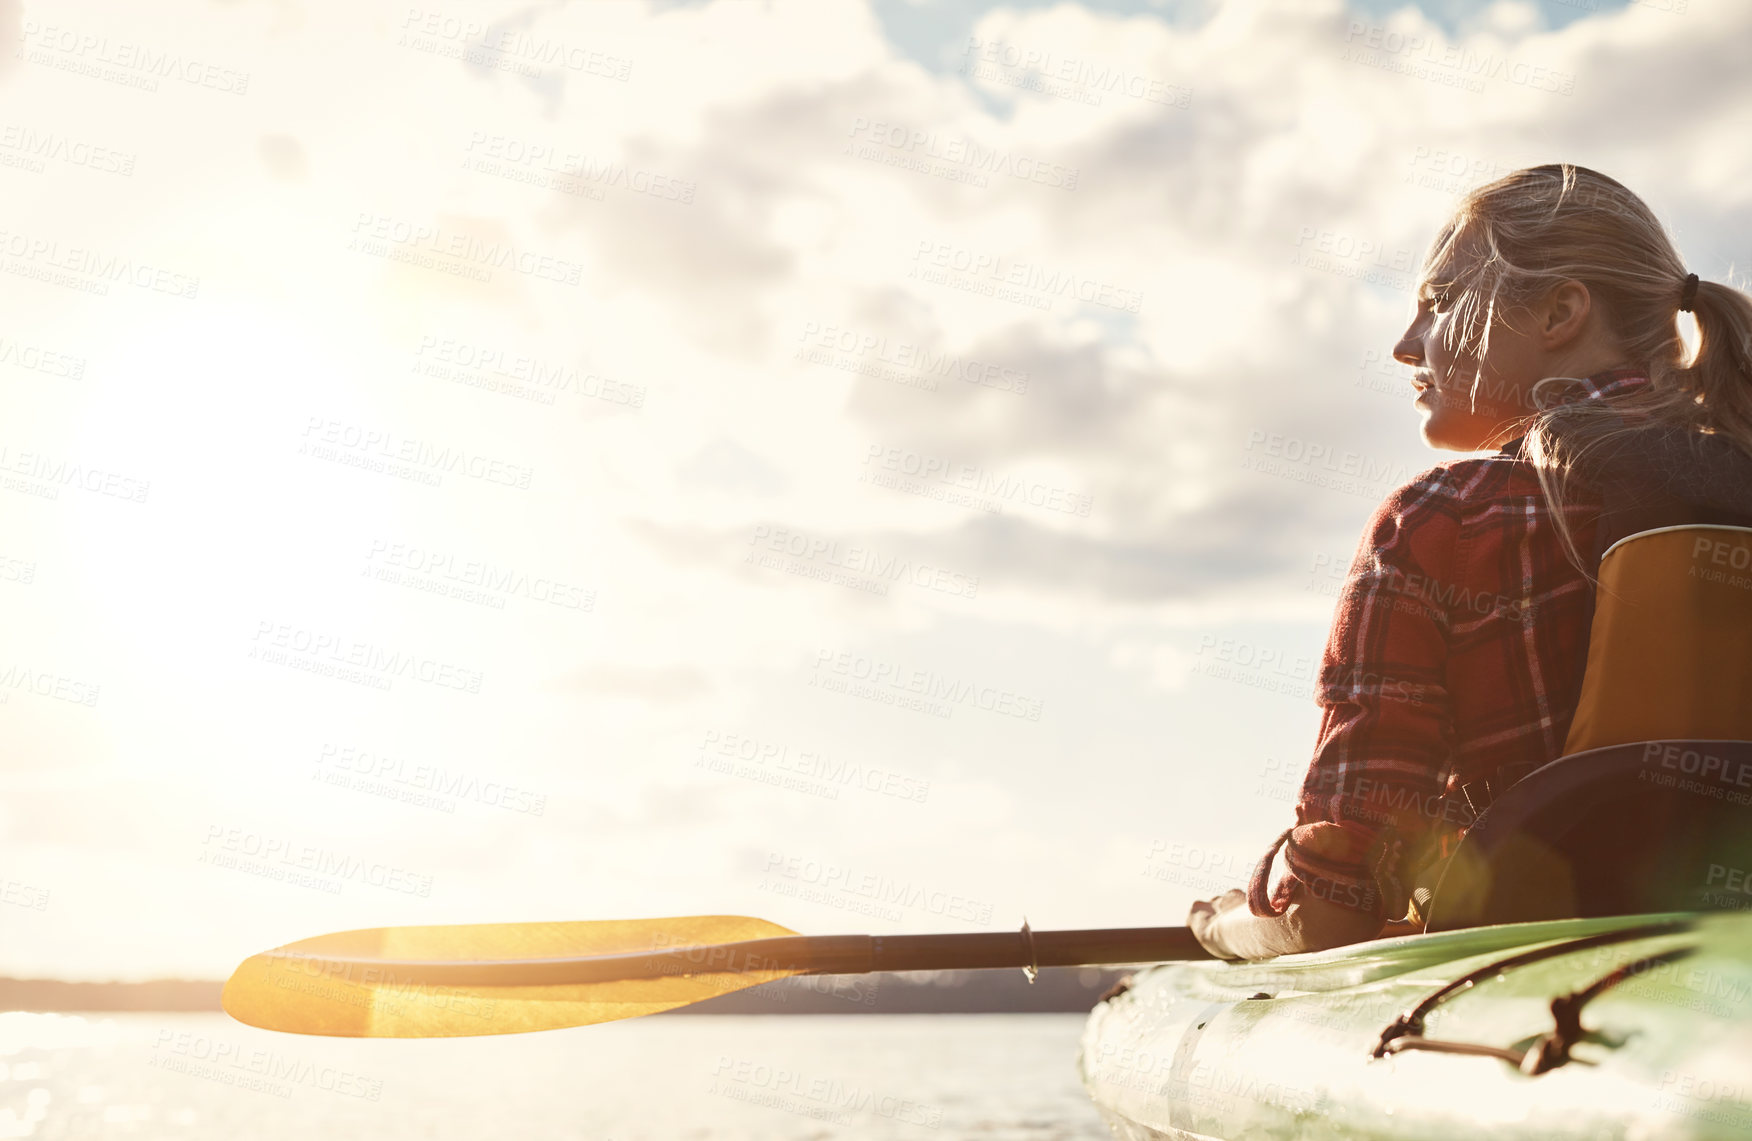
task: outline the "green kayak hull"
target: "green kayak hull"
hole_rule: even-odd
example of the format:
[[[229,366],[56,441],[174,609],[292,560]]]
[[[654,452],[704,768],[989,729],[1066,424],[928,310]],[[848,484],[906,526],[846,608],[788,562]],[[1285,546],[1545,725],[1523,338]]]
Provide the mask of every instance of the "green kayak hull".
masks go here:
[[[1713,913],[1524,923],[1416,936],[1251,964],[1208,962],[1162,965],[1138,972],[1130,988],[1096,1006],[1085,1028],[1079,1062],[1082,1079],[1103,1117],[1119,1138],[1233,1141],[1276,1139],[1615,1139],[1621,1141],[1752,1138],[1752,914]],[[1543,1073],[1524,1056],[1556,1031],[1552,1000],[1579,992],[1579,1030],[1557,1035],[1563,1049],[1546,1053]],[[1400,1017],[1421,1007],[1428,1012],[1408,1026]]]

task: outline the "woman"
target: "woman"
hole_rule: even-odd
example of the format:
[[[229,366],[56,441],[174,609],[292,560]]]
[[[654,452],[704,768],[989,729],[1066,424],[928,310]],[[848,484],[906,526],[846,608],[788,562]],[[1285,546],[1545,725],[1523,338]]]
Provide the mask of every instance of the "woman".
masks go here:
[[[1439,463],[1391,494],[1372,516],[1351,566],[1324,654],[1317,693],[1325,714],[1292,827],[1267,851],[1248,888],[1193,905],[1189,925],[1206,948],[1222,958],[1253,959],[1326,948],[1420,928],[1412,889],[1430,886],[1458,836],[1488,801],[1531,770],[1560,756],[1580,692],[1599,554],[1612,540],[1646,527],[1687,522],[1752,523],[1752,297],[1689,274],[1658,220],[1637,196],[1607,176],[1568,163],[1517,171],[1467,194],[1424,259],[1413,320],[1393,352],[1413,373],[1425,442],[1439,449],[1494,454]],[[1692,312],[1700,338],[1696,358],[1687,364],[1676,318],[1680,311]],[[1287,869],[1274,890],[1268,884],[1278,846]]]

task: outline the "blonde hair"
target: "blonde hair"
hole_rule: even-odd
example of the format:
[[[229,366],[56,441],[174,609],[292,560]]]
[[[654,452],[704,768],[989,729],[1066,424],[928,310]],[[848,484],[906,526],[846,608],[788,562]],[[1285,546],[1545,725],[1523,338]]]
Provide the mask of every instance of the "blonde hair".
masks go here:
[[[1418,293],[1446,294],[1455,311],[1445,343],[1450,351],[1484,360],[1492,326],[1564,280],[1585,284],[1606,328],[1623,351],[1623,363],[1643,370],[1650,383],[1606,398],[1555,403],[1572,378],[1543,378],[1532,387],[1536,410],[1528,424],[1522,449],[1536,469],[1566,555],[1591,581],[1595,579],[1575,546],[1565,508],[1565,483],[1629,434],[1653,427],[1680,430],[1696,452],[1701,435],[1720,435],[1752,456],[1752,297],[1730,285],[1698,280],[1691,306],[1698,333],[1697,355],[1687,364],[1676,318],[1688,272],[1661,222],[1641,199],[1618,182],[1591,169],[1566,163],[1524,168],[1467,193],[1426,254]],[[1475,405],[1482,362],[1472,382]]]

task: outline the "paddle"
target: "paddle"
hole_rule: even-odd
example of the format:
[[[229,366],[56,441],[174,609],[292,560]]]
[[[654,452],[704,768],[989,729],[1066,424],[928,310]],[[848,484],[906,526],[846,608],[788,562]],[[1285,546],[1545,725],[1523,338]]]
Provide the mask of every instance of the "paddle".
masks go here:
[[[253,1026],[294,1033],[357,1037],[442,1037],[515,1033],[600,1023],[655,1013],[789,976],[943,969],[1025,968],[1103,964],[1210,958],[1185,927],[1033,932],[1024,923],[1022,931],[936,935],[807,937],[761,919],[735,916],[695,916],[643,920],[396,927],[341,932],[310,938],[253,956],[239,966],[223,989],[222,1006],[233,1018]]]

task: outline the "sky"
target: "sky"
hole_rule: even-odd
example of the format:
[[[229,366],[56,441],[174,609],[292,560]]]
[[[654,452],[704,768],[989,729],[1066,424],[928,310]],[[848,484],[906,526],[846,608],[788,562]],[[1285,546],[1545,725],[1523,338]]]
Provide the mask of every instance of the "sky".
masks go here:
[[[1334,0],[1041,3],[903,0],[400,4],[244,0],[30,4],[0,3],[0,188],[0,624],[0,974],[78,979],[219,978],[254,951],[327,931],[382,925],[747,913],[812,935],[1181,924],[1189,903],[1240,884],[1292,811],[1320,717],[1310,688],[1339,582],[1374,505],[1445,454],[1422,445],[1406,370],[1390,360],[1424,248],[1463,191],[1522,166],[1568,160],[1607,172],[1647,198],[1700,276],[1726,281],[1743,262],[1752,202],[1747,6],[1734,0],[1416,5]]]

